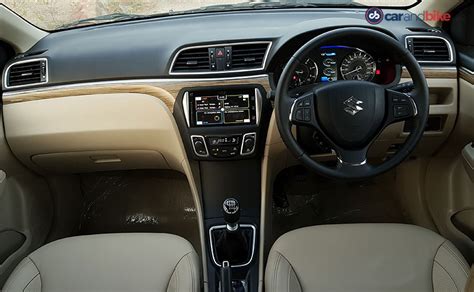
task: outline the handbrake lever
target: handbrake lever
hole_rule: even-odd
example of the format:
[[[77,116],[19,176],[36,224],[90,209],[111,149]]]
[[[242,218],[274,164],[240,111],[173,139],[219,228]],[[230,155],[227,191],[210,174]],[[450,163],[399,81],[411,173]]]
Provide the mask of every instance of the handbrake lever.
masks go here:
[[[223,261],[220,272],[221,274],[221,287],[220,291],[223,292],[233,292],[232,287],[232,276],[231,269],[229,261]]]

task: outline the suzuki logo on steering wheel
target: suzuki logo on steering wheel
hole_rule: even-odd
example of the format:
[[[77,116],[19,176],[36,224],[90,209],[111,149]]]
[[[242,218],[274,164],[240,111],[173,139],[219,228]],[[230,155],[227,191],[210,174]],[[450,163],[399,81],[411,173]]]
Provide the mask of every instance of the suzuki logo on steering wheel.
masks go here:
[[[367,9],[366,13],[365,14],[366,21],[373,25],[378,24],[383,20],[384,14],[382,10],[378,8],[374,7]]]
[[[363,110],[363,109],[360,105],[364,103],[352,96],[351,97],[344,101],[343,104],[347,106],[344,109],[346,112],[353,116]]]

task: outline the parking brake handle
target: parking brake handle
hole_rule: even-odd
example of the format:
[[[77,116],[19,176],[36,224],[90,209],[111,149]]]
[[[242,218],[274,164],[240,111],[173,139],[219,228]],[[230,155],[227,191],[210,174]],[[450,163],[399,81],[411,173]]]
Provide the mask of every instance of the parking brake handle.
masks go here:
[[[221,273],[221,287],[220,291],[223,292],[233,292],[232,285],[232,276],[231,269],[229,261],[223,261],[221,268],[220,275]]]

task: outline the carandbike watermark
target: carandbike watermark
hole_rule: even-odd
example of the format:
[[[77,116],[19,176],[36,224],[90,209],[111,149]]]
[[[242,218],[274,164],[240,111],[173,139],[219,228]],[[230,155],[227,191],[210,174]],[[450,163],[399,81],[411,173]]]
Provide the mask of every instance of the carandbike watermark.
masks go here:
[[[437,10],[429,11],[424,11],[421,13],[416,14],[408,12],[400,13],[384,13],[381,8],[373,7],[366,10],[365,17],[368,23],[375,25],[381,23],[383,20],[388,21],[433,21],[437,22],[439,21],[446,22],[451,20],[451,16],[450,13],[444,13]]]

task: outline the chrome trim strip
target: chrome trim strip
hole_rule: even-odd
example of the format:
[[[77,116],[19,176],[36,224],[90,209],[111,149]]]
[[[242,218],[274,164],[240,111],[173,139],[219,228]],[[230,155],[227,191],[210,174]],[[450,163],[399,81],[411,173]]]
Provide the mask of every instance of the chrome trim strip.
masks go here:
[[[3,88],[5,89],[22,88],[37,85],[43,84],[47,84],[49,81],[49,68],[48,59],[46,58],[33,58],[31,59],[23,60],[11,63],[6,69],[3,78]],[[9,72],[11,68],[12,67],[16,65],[21,64],[32,62],[36,62],[38,61],[45,61],[46,65],[46,81],[33,83],[22,85],[8,86],[7,77],[8,79]]]
[[[459,70],[461,71],[465,71],[463,72],[467,73],[471,75],[474,75],[474,71],[472,71],[469,69],[465,67],[460,67]]]
[[[465,67],[460,67],[459,70],[458,74],[458,78],[463,80],[471,84],[474,84],[474,71],[471,70]]]
[[[185,118],[186,120],[187,126],[190,127],[190,123],[189,108],[189,92],[185,92],[183,96],[182,104]]]
[[[434,38],[443,40],[447,45],[449,53],[449,57],[450,57],[449,61],[418,61],[418,63],[449,63],[453,62],[454,58],[453,50],[450,42],[445,38],[440,36],[422,35],[410,35],[405,37],[405,48],[408,49],[408,45],[407,42],[409,38],[413,39],[414,38]]]
[[[170,84],[190,82],[203,82],[230,81],[237,81],[250,79],[269,78],[269,75],[265,74],[258,74],[260,75],[238,76],[228,77],[206,78],[179,78],[143,79],[134,79],[118,80],[104,81],[88,82],[78,83],[63,85],[59,85],[40,87],[32,89],[22,90],[18,90],[3,92],[3,96],[11,96],[23,94],[38,93],[54,90],[71,89],[85,87],[102,86],[106,85],[129,84],[138,84],[142,83],[146,84],[157,83],[168,83]]]
[[[249,260],[247,263],[238,265],[233,265],[230,267],[244,267],[249,265],[252,261],[254,257],[255,252],[256,238],[256,228],[254,225],[250,224],[240,224],[239,227],[244,227],[251,228],[253,232],[252,241],[252,246],[251,255]],[[209,238],[211,253],[211,257],[213,262],[216,266],[221,267],[221,264],[218,263],[216,259],[214,251],[214,247],[212,237],[212,231],[215,230],[222,229],[226,229],[226,225],[215,225],[217,226],[212,226],[209,230]]]
[[[262,100],[262,96],[260,90],[257,88],[255,88],[255,102],[256,120],[256,124],[257,126],[260,125],[260,121],[262,105],[263,101]]]
[[[272,46],[272,41],[254,41],[250,42],[246,42],[226,43],[219,43],[203,45],[185,47],[179,50],[174,56],[171,65],[169,69],[169,75],[203,75],[216,74],[235,73],[242,72],[257,71],[262,70],[265,68],[267,60],[270,50]],[[250,69],[229,70],[225,71],[216,71],[194,72],[173,72],[172,70],[176,60],[179,55],[184,51],[192,49],[201,48],[221,47],[239,45],[246,45],[249,44],[267,44],[267,49],[262,62],[262,66],[258,68]]]
[[[367,160],[365,160],[359,163],[351,163],[345,162],[338,156],[337,155],[337,160],[342,164],[356,167],[357,166],[361,166],[366,164],[367,162]]]
[[[199,157],[209,157],[209,152],[207,146],[207,144],[205,138],[201,135],[192,135],[190,136],[191,140],[191,144],[193,148],[194,152],[194,154],[198,156]],[[193,138],[197,138],[201,140],[204,144],[206,151],[206,155],[204,155],[198,154],[195,148],[194,141],[193,143]]]
[[[255,150],[257,142],[257,137],[256,132],[251,132],[243,135],[242,140],[241,148],[240,153],[241,156],[245,156],[253,154]],[[247,153],[243,153],[244,146],[245,140],[245,138],[248,136],[253,136],[254,140],[254,144],[252,149],[251,151]]]
[[[300,98],[298,98],[294,100],[292,105],[290,109],[289,120],[290,123],[294,122],[292,120],[294,108],[297,102]]]
[[[414,110],[414,116],[417,116],[418,115],[418,111],[417,106],[414,100],[410,94],[406,93],[405,94],[406,97],[407,95],[408,99],[412,105],[412,106]]]

